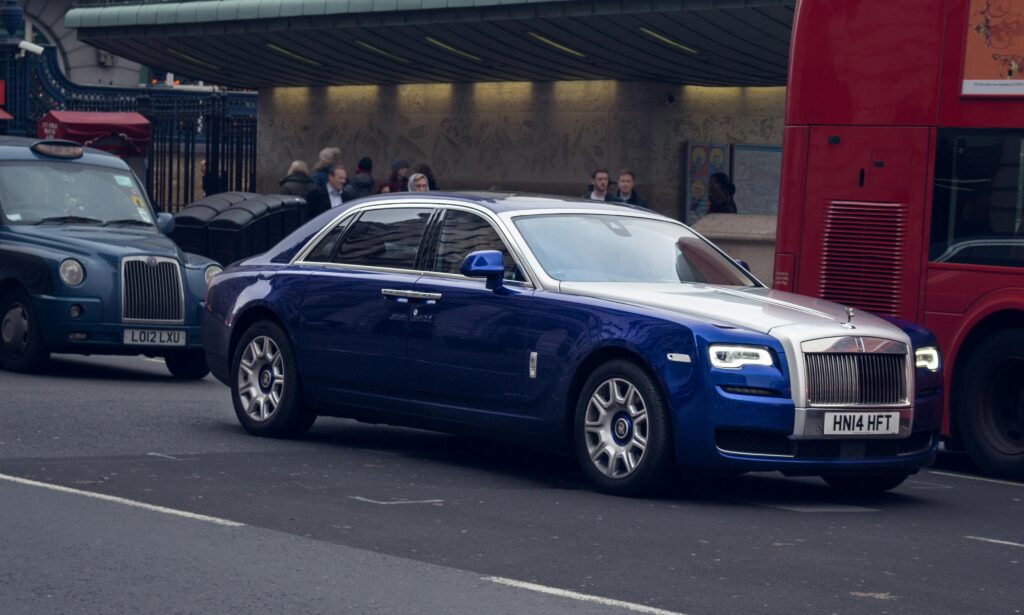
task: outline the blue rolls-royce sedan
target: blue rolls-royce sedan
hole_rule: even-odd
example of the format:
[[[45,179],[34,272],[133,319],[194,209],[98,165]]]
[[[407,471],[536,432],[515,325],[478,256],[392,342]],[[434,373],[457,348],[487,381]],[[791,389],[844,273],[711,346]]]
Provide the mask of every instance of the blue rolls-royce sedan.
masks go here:
[[[820,476],[835,488],[859,493],[889,490],[934,459],[939,437],[942,383],[936,341],[927,331],[819,300],[773,291],[687,226],[648,211],[625,206],[531,195],[407,193],[362,200],[347,210],[324,212],[267,253],[233,265],[211,281],[203,324],[204,343],[212,373],[230,387],[236,416],[247,431],[264,436],[292,436],[305,432],[319,415],[490,436],[572,452],[595,487],[614,494],[640,494],[660,485],[678,468],[685,475],[763,471]]]
[[[170,214],[157,214],[129,167],[117,157],[67,141],[41,141],[3,136],[0,143],[0,365],[11,371],[39,370],[52,352],[91,354],[142,354],[164,358],[171,375],[184,379],[198,379],[209,373],[201,343],[201,305],[209,280],[222,269],[209,258],[183,253],[167,236],[174,224]]]

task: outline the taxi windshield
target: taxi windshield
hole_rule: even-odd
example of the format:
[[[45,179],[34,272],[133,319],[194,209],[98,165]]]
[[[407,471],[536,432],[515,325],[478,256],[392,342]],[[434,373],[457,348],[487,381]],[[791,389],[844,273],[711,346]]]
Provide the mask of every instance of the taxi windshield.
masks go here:
[[[0,208],[3,223],[15,225],[69,224],[114,225],[149,227],[154,225],[153,214],[140,187],[131,172],[101,167],[57,162],[36,161],[32,162],[13,162],[0,165]]]
[[[754,279],[707,242],[684,226],[664,220],[613,215],[570,214],[522,216],[515,219],[516,226],[545,271],[554,279],[567,282],[695,283],[747,287],[758,285]]]

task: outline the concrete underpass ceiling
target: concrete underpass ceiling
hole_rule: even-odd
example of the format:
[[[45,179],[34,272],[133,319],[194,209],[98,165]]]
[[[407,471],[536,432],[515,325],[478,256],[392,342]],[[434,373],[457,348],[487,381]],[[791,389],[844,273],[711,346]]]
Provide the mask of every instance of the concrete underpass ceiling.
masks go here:
[[[754,86],[785,85],[794,0],[658,0],[509,2],[505,0],[448,0],[447,4],[470,4],[466,8],[354,11],[355,0],[343,0],[344,12],[321,0],[193,0],[184,2],[159,2],[163,17],[143,13],[151,4],[78,5],[66,18],[67,26],[77,28],[79,40],[134,61],[211,83],[255,89],[277,86],[459,82],[584,80],[606,79],[651,81],[691,85]],[[204,20],[197,6],[230,4],[244,9],[246,1],[260,6],[259,12],[220,12],[217,20]],[[308,2],[323,13],[312,15],[293,14]],[[289,10],[269,13],[264,9],[275,2]]]

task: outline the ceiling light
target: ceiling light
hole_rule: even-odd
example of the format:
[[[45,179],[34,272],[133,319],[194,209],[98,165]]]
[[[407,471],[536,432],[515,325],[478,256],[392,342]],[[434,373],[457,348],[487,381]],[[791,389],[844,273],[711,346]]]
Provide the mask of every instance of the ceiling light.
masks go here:
[[[425,40],[429,43],[437,47],[455,55],[478,62],[482,62],[482,58],[467,52],[460,50],[432,37],[426,37]]]
[[[639,30],[644,34],[650,38],[661,43],[696,56],[699,52],[695,49],[690,47],[646,27],[640,27]]]
[[[312,66],[319,67],[323,66],[318,62],[313,60],[292,52],[277,45],[267,43],[267,48],[284,57],[304,63]]]
[[[221,70],[218,66],[204,61],[184,53],[172,48],[166,48],[167,52],[174,56],[185,60],[197,65],[214,70]]]
[[[406,64],[411,62],[407,59],[390,53],[373,45],[372,45],[361,40],[356,40],[355,43],[365,49],[381,56]]]
[[[553,48],[578,58],[586,58],[587,56],[583,53],[576,50],[572,49],[536,32],[528,32],[528,36]]]

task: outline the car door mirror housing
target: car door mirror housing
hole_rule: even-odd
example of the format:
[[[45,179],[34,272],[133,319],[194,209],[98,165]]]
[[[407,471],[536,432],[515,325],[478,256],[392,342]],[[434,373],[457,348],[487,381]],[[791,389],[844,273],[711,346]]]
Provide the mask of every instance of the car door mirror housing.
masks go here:
[[[169,213],[159,213],[156,220],[159,231],[164,235],[169,236],[173,233],[175,225],[175,220],[173,215]]]
[[[469,253],[460,267],[460,273],[468,277],[482,277],[487,279],[487,289],[495,290],[501,287],[504,275],[504,265],[502,252],[494,250],[485,250]]]

